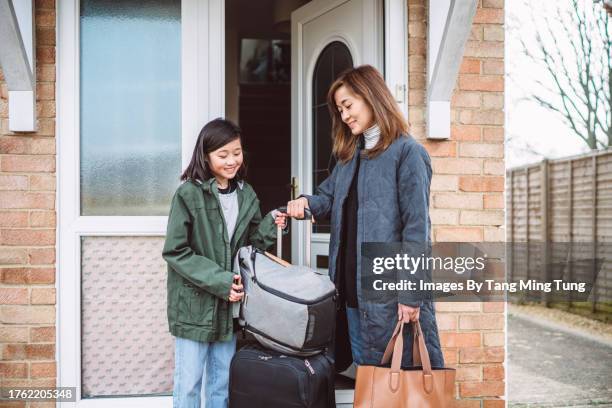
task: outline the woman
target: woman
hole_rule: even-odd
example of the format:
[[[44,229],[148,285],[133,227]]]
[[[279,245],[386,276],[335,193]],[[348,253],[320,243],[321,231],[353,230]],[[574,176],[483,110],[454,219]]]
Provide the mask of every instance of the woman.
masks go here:
[[[382,302],[378,299],[368,298],[361,285],[361,244],[365,242],[413,242],[421,246],[430,244],[429,193],[432,173],[429,155],[423,147],[407,134],[408,126],[381,74],[373,67],[365,65],[344,72],[333,83],[328,93],[327,102],[332,118],[333,152],[338,162],[330,176],[319,186],[315,195],[304,195],[288,203],[287,214],[301,219],[305,207],[309,207],[315,218],[331,218],[331,235],[329,253],[330,277],[335,283],[340,293],[335,346],[336,368],[341,372],[350,365],[349,345],[355,364],[379,364],[398,318],[406,323],[419,320],[423,330],[432,366],[439,367],[444,366],[433,305],[431,301],[413,301],[406,292],[401,292],[391,301]],[[404,330],[403,366],[412,366],[412,330]]]

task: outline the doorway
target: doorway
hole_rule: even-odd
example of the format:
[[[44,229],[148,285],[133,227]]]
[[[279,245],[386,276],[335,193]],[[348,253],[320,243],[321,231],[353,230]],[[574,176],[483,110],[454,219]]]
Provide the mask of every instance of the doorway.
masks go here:
[[[384,73],[384,9],[382,0],[263,0],[255,3],[248,0],[226,0],[225,55],[225,115],[240,125],[249,162],[248,179],[257,193],[264,213],[303,193],[311,194],[329,175],[335,163],[332,153],[331,120],[327,105],[327,90],[341,72],[356,65],[371,64]],[[310,224],[293,221],[291,235],[283,238],[283,258],[302,265],[307,258],[313,267],[327,272],[330,229],[329,220],[318,220],[312,230],[311,254],[305,253],[305,233]],[[337,398],[339,404],[352,402],[354,369],[345,376],[337,376]]]
[[[383,1],[349,0],[263,0],[256,2],[245,0],[225,0],[225,107],[226,117],[238,123],[242,129],[249,167],[247,178],[257,192],[264,214],[302,193],[313,193],[318,185],[330,174],[336,161],[332,156],[331,121],[326,102],[327,89],[342,71],[355,65],[370,64],[384,72],[385,24]],[[311,254],[304,253],[305,228],[311,228],[306,223],[292,222],[292,233],[283,239],[283,258],[297,264],[304,264],[305,257],[310,258],[310,264],[322,270],[328,270],[329,220],[318,220],[313,229]]]
[[[226,21],[225,28],[225,109],[227,118],[237,123],[241,127],[247,163],[247,179],[257,193],[260,203],[262,214],[287,203],[291,198],[291,74],[290,12],[306,2],[302,0],[263,0],[255,2],[247,0],[225,0]],[[283,238],[283,258],[291,261],[290,235]]]

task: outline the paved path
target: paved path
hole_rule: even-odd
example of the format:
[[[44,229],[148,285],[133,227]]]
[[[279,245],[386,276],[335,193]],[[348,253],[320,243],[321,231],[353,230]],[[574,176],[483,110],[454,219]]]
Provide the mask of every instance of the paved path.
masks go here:
[[[510,314],[508,318],[508,393],[509,407],[612,407],[612,346],[591,340],[565,330],[557,330],[548,325],[539,324],[533,320]]]

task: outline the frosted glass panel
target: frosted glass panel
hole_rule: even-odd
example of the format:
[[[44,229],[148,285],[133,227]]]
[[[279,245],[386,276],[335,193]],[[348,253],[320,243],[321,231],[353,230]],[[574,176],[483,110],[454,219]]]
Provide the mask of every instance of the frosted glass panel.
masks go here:
[[[180,75],[181,40],[180,35],[180,0],[149,0],[145,2],[134,0],[82,0],[80,24],[80,133],[81,215],[167,215],[172,194],[177,185],[181,168]]]
[[[82,358],[82,392],[84,397],[136,395],[168,394],[172,392],[174,357],[174,342],[168,330],[166,314],[166,265],[161,256],[164,241],[164,237],[84,237],[81,241],[81,288],[82,330],[81,334]]]

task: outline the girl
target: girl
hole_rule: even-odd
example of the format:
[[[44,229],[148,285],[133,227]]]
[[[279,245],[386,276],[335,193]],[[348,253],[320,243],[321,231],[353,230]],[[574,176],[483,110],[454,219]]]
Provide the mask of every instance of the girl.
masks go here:
[[[235,351],[236,338],[233,321],[232,305],[243,298],[240,276],[231,272],[234,257],[239,247],[251,244],[264,250],[275,241],[277,225],[285,226],[285,217],[279,213],[271,213],[262,218],[257,197],[251,186],[244,182],[245,168],[239,127],[227,120],[215,119],[204,126],[198,137],[191,161],[181,178],[184,182],[177,190],[172,200],[163,255],[168,264],[167,309],[170,332],[175,338],[174,408],[199,407],[202,382],[205,377],[206,407],[219,408],[228,406],[229,363]]]
[[[309,207],[315,217],[331,217],[331,232],[329,253],[330,277],[339,289],[341,309],[336,319],[337,325],[335,346],[336,366],[339,372],[346,369],[352,360],[357,364],[378,364],[398,319],[404,322],[419,320],[423,330],[432,366],[443,368],[444,364],[432,302],[413,301],[406,292],[398,292],[398,296],[390,300],[367,298],[366,291],[361,289],[361,242],[410,242],[426,248],[430,243],[429,192],[432,173],[429,155],[423,147],[408,135],[408,126],[382,76],[375,68],[365,65],[343,72],[333,83],[328,93],[327,103],[332,118],[333,152],[338,162],[331,175],[319,186],[315,195],[305,195],[288,203],[288,216],[302,217],[304,208]],[[404,349],[402,366],[412,365],[412,330],[404,330]]]

